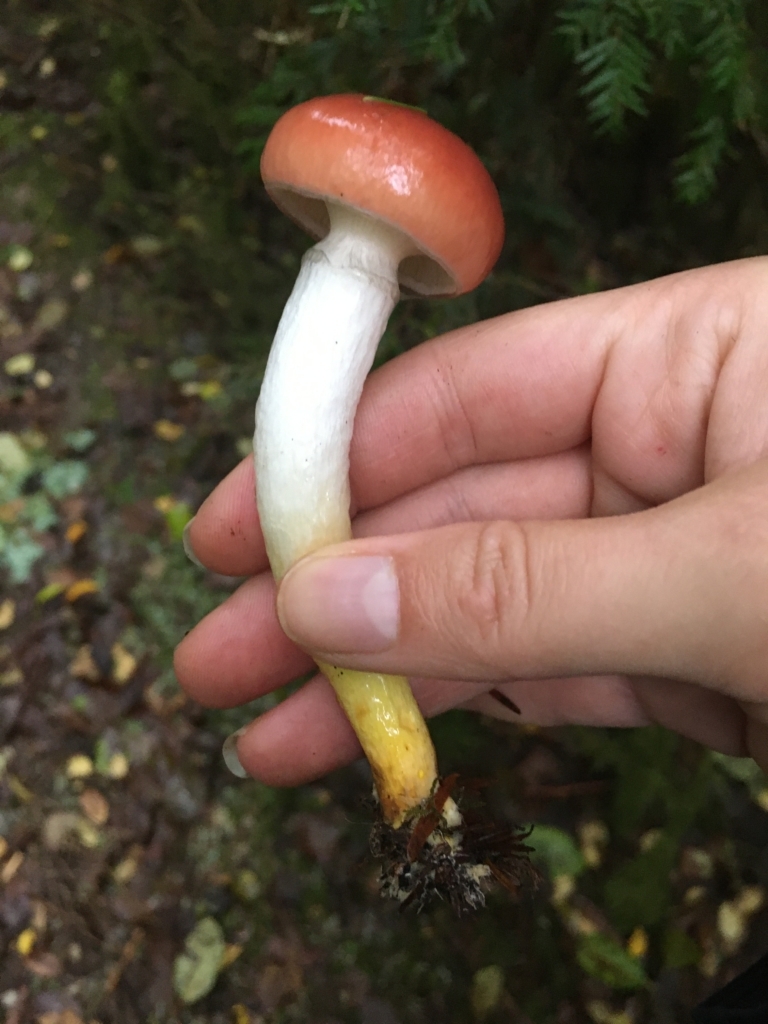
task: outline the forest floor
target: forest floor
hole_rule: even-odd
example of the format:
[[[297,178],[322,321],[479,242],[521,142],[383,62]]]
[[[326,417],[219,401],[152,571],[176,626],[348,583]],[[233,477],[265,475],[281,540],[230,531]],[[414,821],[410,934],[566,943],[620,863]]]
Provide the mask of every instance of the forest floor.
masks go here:
[[[522,1024],[683,1024],[690,1006],[768,947],[768,916],[763,906],[768,877],[768,788],[749,766],[715,760],[659,731],[585,738],[582,733],[506,727],[452,713],[434,725],[443,768],[493,778],[489,799],[501,819],[538,823],[532,839],[544,877],[540,890],[515,900],[495,893],[484,912],[457,919],[445,905],[411,916],[381,901],[368,844],[370,778],[358,764],[318,784],[283,793],[229,775],[220,755],[223,739],[275,698],[231,711],[208,712],[185,699],[170,670],[173,645],[238,583],[191,566],[180,547],[180,528],[212,487],[247,453],[261,362],[221,355],[211,328],[210,295],[172,297],[157,287],[171,243],[152,233],[114,240],[76,197],[112,168],[109,152],[89,162],[78,134],[88,127],[88,98],[75,81],[49,85],[35,50],[23,48],[12,60],[39,84],[27,103],[10,98],[5,108],[0,199],[0,998],[7,1024],[138,1024],[171,1022],[423,1024],[480,1021]]]

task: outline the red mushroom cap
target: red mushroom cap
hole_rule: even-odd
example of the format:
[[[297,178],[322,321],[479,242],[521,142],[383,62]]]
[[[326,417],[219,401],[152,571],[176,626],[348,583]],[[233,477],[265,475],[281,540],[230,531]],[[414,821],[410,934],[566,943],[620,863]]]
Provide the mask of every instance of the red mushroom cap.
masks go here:
[[[497,260],[504,239],[504,222],[499,198],[492,179],[478,157],[461,139],[416,109],[361,95],[347,94],[321,97],[293,107],[278,120],[269,136],[261,161],[261,172],[267,191],[279,208],[317,239],[327,235],[330,225],[326,201],[346,204],[398,228],[412,239],[421,253],[402,260],[399,272],[401,285],[414,293],[433,295],[457,295],[473,289],[485,278]]]

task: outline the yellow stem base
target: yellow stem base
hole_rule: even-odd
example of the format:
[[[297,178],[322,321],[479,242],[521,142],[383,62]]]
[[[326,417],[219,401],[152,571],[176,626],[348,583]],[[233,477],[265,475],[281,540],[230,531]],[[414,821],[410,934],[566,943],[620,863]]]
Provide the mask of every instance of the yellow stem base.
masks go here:
[[[437,778],[436,756],[430,735],[406,678],[344,669],[318,662],[318,666],[331,683],[342,707],[353,726],[371,766],[384,820],[399,829],[410,812],[421,805],[432,794]]]

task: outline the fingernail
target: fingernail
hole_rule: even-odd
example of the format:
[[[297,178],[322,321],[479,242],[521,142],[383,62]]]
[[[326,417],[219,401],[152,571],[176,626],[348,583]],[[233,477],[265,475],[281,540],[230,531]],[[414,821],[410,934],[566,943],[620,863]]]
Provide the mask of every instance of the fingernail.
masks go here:
[[[316,651],[346,653],[370,653],[387,650],[397,638],[399,619],[399,590],[393,562],[389,557],[358,556],[342,558],[311,558],[293,568],[284,579],[278,594],[278,612],[284,631],[301,645]]]
[[[241,764],[237,749],[237,743],[239,738],[245,731],[247,727],[242,727],[227,737],[222,747],[222,754],[224,762],[232,774],[239,778],[247,778],[248,774]]]
[[[194,521],[194,517],[186,523],[183,529],[182,536],[182,542],[184,551],[189,560],[198,567],[205,569],[205,567],[195,554],[190,542],[189,533],[192,525]]]

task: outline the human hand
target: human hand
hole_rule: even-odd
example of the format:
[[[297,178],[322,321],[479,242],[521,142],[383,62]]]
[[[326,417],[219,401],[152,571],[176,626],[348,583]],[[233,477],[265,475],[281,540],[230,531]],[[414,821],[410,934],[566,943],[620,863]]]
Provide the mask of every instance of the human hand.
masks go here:
[[[539,724],[639,726],[657,722],[729,754],[750,754],[768,769],[768,259],[760,258],[696,270],[632,287],[536,307],[453,332],[416,348],[371,374],[358,411],[351,456],[355,540],[308,557],[286,574],[277,597],[281,623],[297,642],[335,664],[408,675],[427,716],[457,706]],[[186,691],[206,706],[234,706],[275,689],[312,668],[312,661],[281,629],[256,511],[251,460],[245,460],[203,502],[187,538],[199,560],[215,572],[252,577],[192,631],[176,649],[175,670]],[[271,784],[295,785],[357,757],[358,744],[326,681],[318,677],[250,725],[237,742],[244,769]],[[519,719],[488,694],[497,687],[521,708]]]

